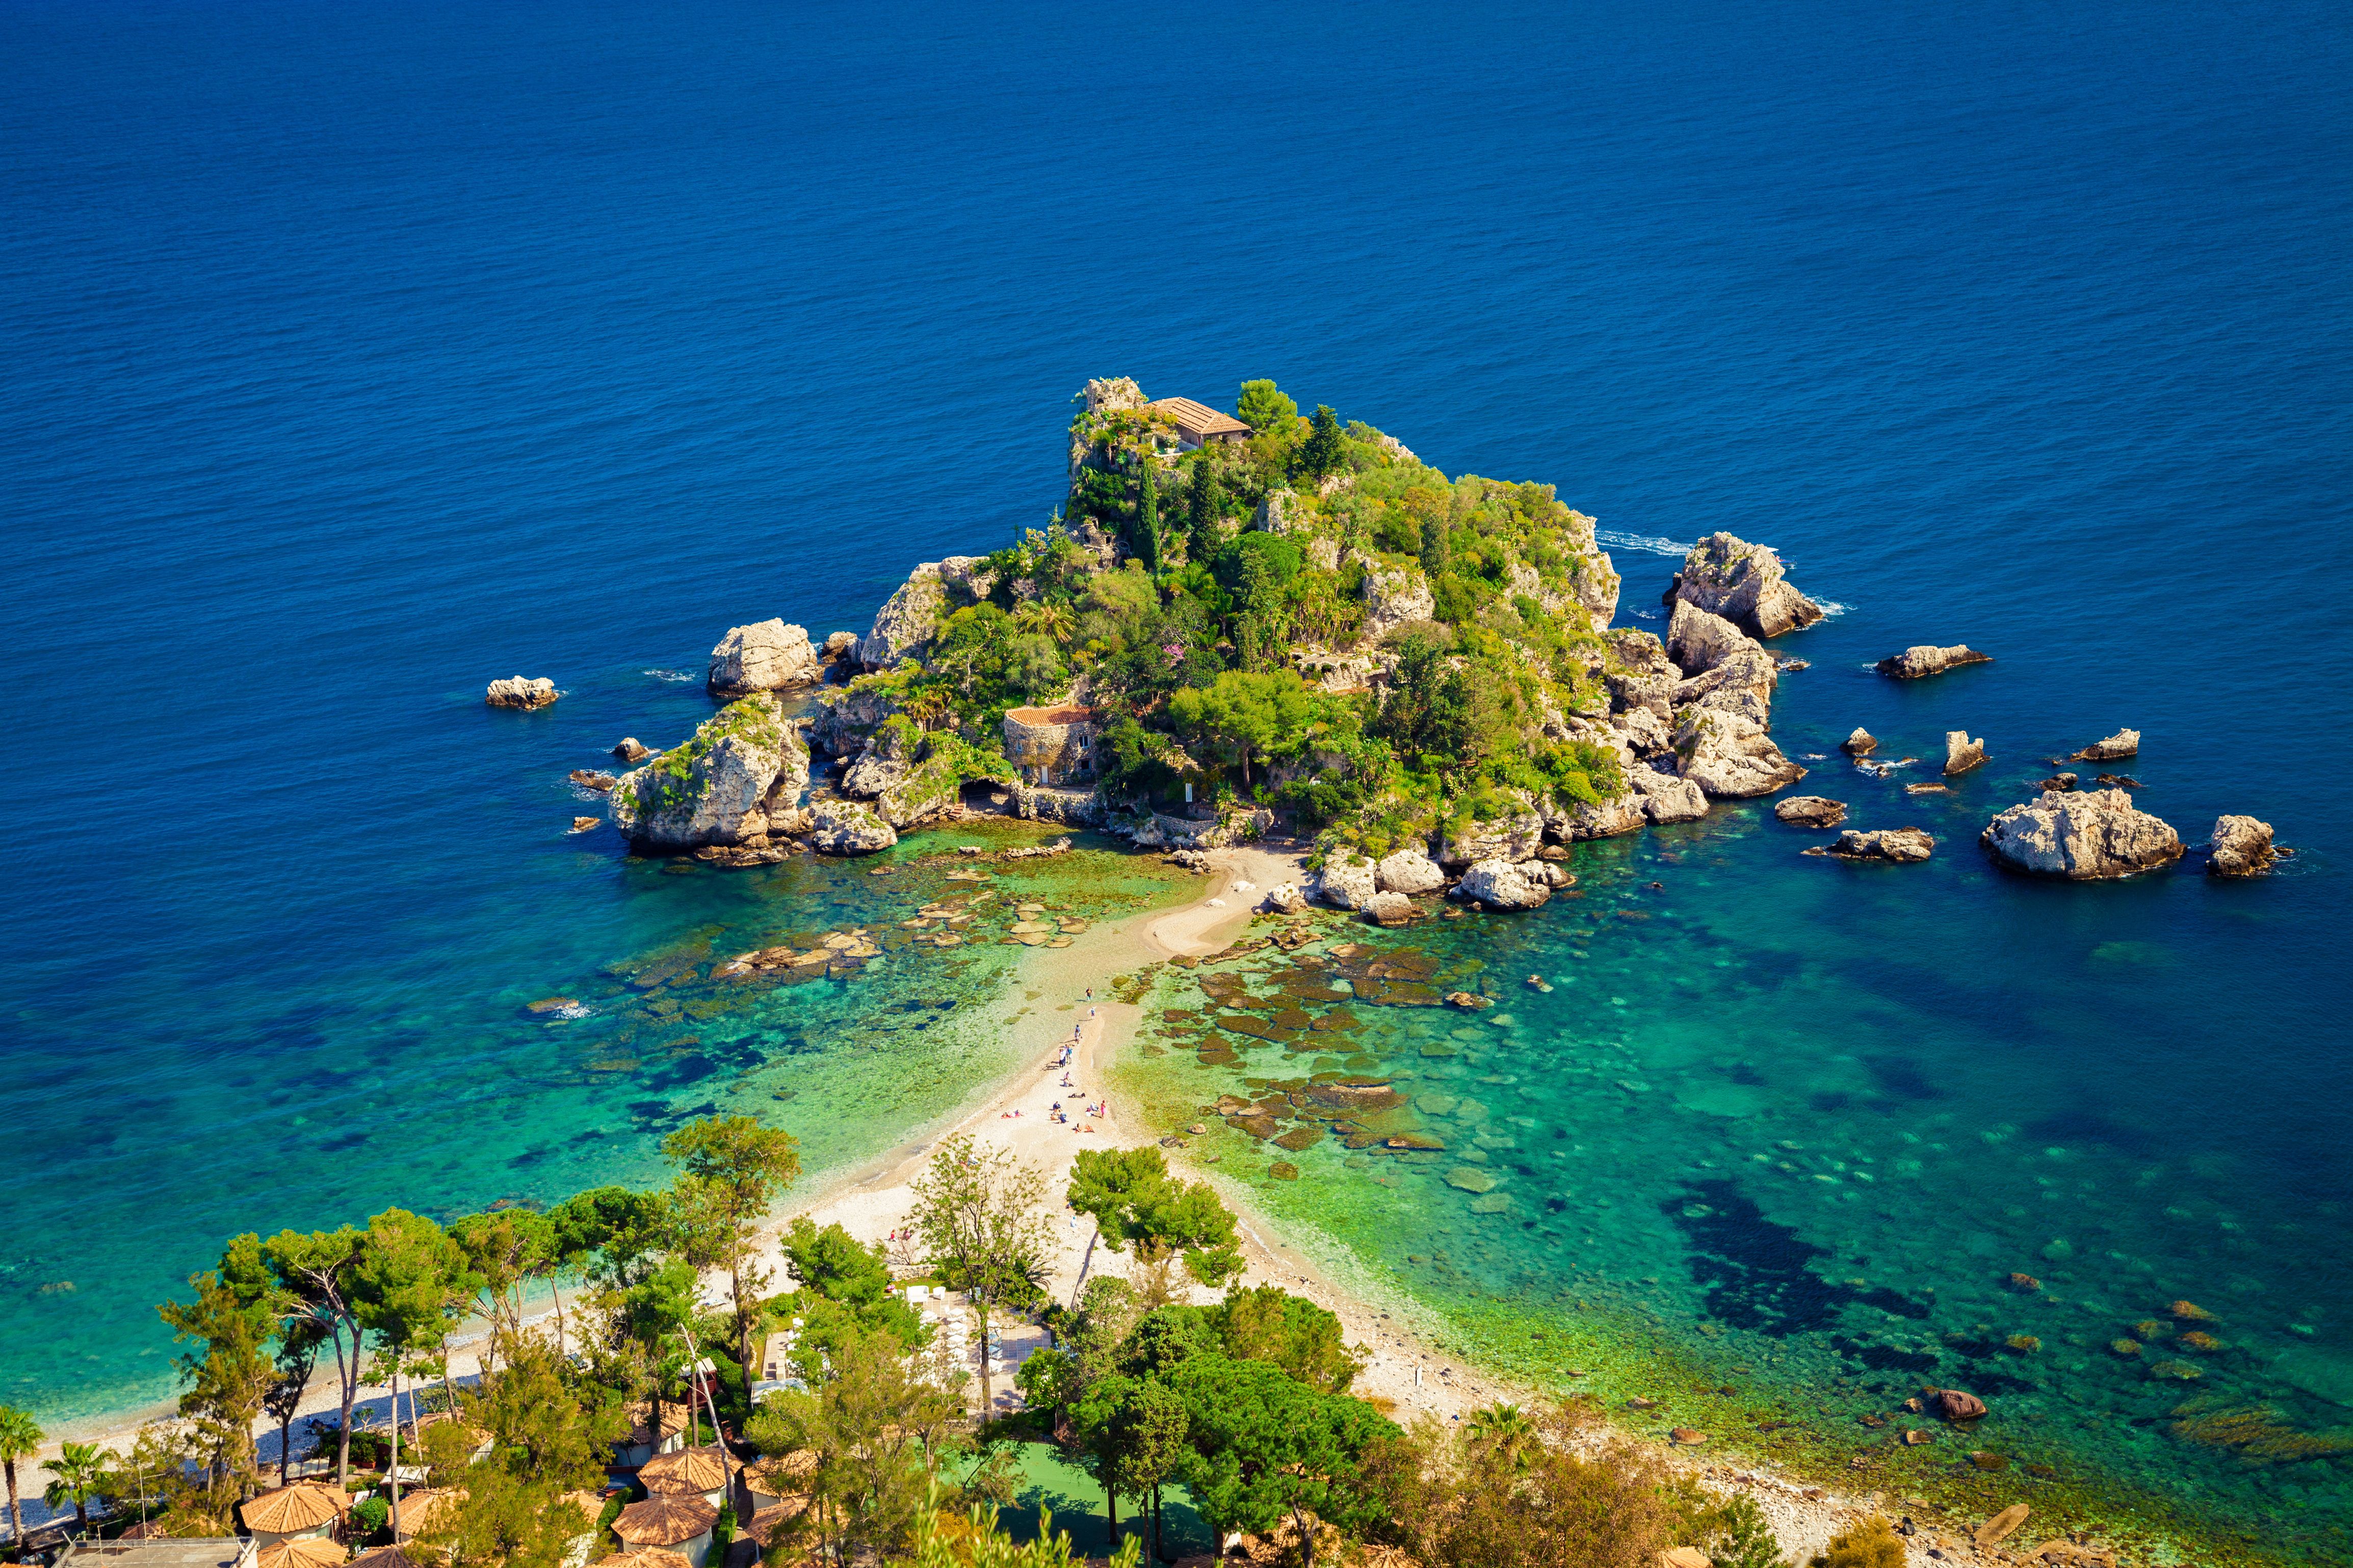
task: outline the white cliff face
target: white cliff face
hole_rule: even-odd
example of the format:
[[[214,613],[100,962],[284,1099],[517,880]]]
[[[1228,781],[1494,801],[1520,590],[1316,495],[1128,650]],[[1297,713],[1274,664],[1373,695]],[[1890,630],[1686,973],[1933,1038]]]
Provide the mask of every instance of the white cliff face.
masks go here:
[[[776,619],[731,628],[712,650],[706,684],[712,696],[733,699],[757,691],[787,689],[817,684],[822,678],[821,658],[804,627]]]
[[[2139,811],[2122,788],[2079,793],[2045,791],[2038,800],[2015,805],[1996,816],[1980,836],[1980,843],[2000,863],[2021,872],[2075,879],[2108,879],[2135,875],[2179,859],[2183,848],[2174,829],[2152,815]]]
[[[1371,643],[1397,627],[1412,622],[1430,619],[1436,608],[1433,594],[1420,569],[1413,566],[1384,569],[1368,564],[1363,592],[1367,610],[1361,637]]]
[[[1983,765],[1988,759],[1983,740],[1969,737],[1965,731],[1947,731],[1947,752],[1942,772],[1948,776],[1958,775]]]
[[[703,723],[690,741],[617,780],[608,799],[608,816],[635,848],[670,853],[705,846],[765,843],[772,827],[771,814],[791,814],[808,778],[808,753],[797,728],[784,721],[780,700],[771,693],[759,693],[733,703]]]
[[[1728,621],[1751,637],[1767,638],[1810,625],[1823,617],[1822,608],[1787,582],[1778,554],[1767,547],[1745,542],[1727,532],[1717,532],[1699,541],[1689,552],[1667,595],[1670,602],[1686,603]]]
[[[872,627],[859,645],[858,658],[868,670],[890,669],[907,658],[920,658],[948,613],[948,595],[940,574],[940,563],[920,563],[877,613]]]
[[[1514,862],[1534,857],[1544,840],[1545,816],[1529,802],[1520,809],[1511,810],[1489,821],[1467,820],[1447,830],[1440,838],[1435,857],[1443,865],[1461,865],[1486,858],[1501,858]]]
[[[1713,798],[1751,798],[1771,793],[1804,778],[1806,771],[1785,756],[1758,722],[1738,712],[1696,704],[1678,711],[1674,740],[1679,773]]]
[[[1627,770],[1626,776],[1632,790],[1641,799],[1644,816],[1653,824],[1699,820],[1707,815],[1709,807],[1703,789],[1694,781],[1645,764]]]
[[[1690,677],[1712,670],[1736,652],[1762,652],[1757,641],[1729,621],[1684,600],[1676,602],[1666,640],[1667,656]]]

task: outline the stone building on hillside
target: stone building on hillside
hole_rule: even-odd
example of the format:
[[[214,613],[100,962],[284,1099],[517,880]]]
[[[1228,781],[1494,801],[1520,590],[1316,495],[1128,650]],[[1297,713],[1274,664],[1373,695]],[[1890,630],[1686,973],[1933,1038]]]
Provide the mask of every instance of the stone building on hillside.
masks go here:
[[[1239,443],[1247,440],[1251,433],[1250,426],[1203,404],[1185,397],[1171,397],[1155,401],[1147,405],[1152,411],[1170,416],[1178,430],[1180,448],[1190,449],[1213,442]]]
[[[1092,709],[1076,704],[1008,710],[1002,723],[1003,750],[1026,784],[1060,785],[1078,778],[1092,778],[1095,772],[1095,746],[1100,735]]]

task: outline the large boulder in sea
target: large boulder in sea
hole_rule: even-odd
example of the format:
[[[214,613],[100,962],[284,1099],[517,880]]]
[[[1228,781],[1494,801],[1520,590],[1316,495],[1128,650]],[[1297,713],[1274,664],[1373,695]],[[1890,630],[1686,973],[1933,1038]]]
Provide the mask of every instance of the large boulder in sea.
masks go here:
[[[1340,909],[1357,910],[1367,906],[1377,889],[1377,873],[1375,862],[1352,851],[1341,847],[1331,852],[1317,878],[1317,892],[1324,901]]]
[[[1679,711],[1674,737],[1679,773],[1714,798],[1751,798],[1767,795],[1803,779],[1807,771],[1788,759],[1767,734],[1762,725],[1742,714],[1694,704]]]
[[[1704,791],[1695,782],[1653,766],[1645,765],[1626,769],[1625,775],[1630,788],[1641,798],[1643,815],[1651,824],[1666,824],[1700,820],[1708,814],[1709,806]]]
[[[689,741],[617,779],[608,798],[608,816],[637,850],[677,852],[714,845],[765,844],[772,827],[771,816],[793,814],[808,780],[808,752],[797,728],[784,720],[780,699],[765,691],[735,701],[704,722]]]
[[[1854,859],[1875,859],[1904,863],[1922,862],[1931,858],[1936,840],[1922,829],[1909,828],[1870,830],[1845,829],[1839,839],[1823,852],[1833,857]]]
[[[2140,731],[2128,729],[2121,729],[2113,735],[2086,746],[2069,759],[2075,761],[2105,762],[2136,757],[2139,749]]]
[[[1931,645],[1915,645],[1900,653],[1880,660],[1874,667],[1879,673],[1901,679],[1925,679],[1964,665],[1991,661],[1990,657],[1962,645],[1942,647]]]
[[[1947,777],[1966,773],[1984,764],[1988,759],[1983,740],[1969,737],[1965,731],[1947,731],[1947,753],[1942,771]]]
[[[804,627],[776,619],[731,628],[712,651],[706,686],[712,696],[732,699],[756,691],[786,689],[818,684],[824,675],[819,657]]]
[[[1494,910],[1518,910],[1537,908],[1548,900],[1553,891],[1542,862],[1531,861],[1516,864],[1495,858],[1478,861],[1466,871],[1457,889],[1458,895]]]
[[[893,847],[898,841],[897,832],[867,806],[852,801],[835,799],[816,802],[808,809],[809,842],[820,853],[843,857],[869,854]]]
[[[1727,621],[1753,637],[1769,638],[1822,619],[1824,610],[1788,582],[1778,555],[1768,547],[1746,542],[1721,531],[1695,542],[1666,593],[1664,603],[1686,603]]]
[[[1365,915],[1386,929],[1409,924],[1419,912],[1411,899],[1400,892],[1382,890],[1376,892],[1364,907]]]
[[[1828,828],[1839,826],[1846,816],[1847,809],[1844,804],[1826,797],[1809,795],[1789,796],[1778,803],[1774,809],[1777,819],[1782,822],[1814,828]]]
[[[2000,864],[2024,873],[2083,880],[2117,879],[2153,869],[2179,858],[2184,850],[2174,829],[2157,817],[2136,808],[2125,789],[2110,789],[2080,793],[2045,792],[2036,800],[2014,805],[1996,816],[1980,836],[1980,843]]]
[[[2218,818],[2211,836],[2207,870],[2210,875],[2220,877],[2244,877],[2263,874],[2271,869],[2276,855],[2272,825],[2247,816],[2224,816]]]
[[[1437,891],[1444,886],[1445,877],[1441,868],[1419,847],[1407,847],[1381,858],[1375,867],[1378,890],[1411,896]]]
[[[485,700],[491,706],[533,710],[553,703],[560,695],[553,680],[546,678],[526,678],[519,677],[497,679],[488,683]]]

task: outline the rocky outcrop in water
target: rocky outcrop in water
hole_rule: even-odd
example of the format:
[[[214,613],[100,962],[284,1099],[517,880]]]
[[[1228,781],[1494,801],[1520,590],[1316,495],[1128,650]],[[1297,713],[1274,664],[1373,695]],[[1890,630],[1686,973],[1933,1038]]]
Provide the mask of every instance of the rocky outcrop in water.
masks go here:
[[[2175,830],[2154,816],[2139,811],[2123,789],[2078,793],[2044,792],[2037,800],[2010,807],[1995,816],[1981,835],[1980,843],[1999,863],[2021,872],[2080,880],[2117,879],[2153,869],[2179,858],[2184,851]]]
[[[844,800],[828,800],[813,803],[807,810],[810,845],[822,854],[847,857],[869,854],[891,847],[898,842],[898,833],[864,805]]]
[[[1685,603],[1728,621],[1751,637],[1767,639],[1822,619],[1824,610],[1787,581],[1779,556],[1769,547],[1750,543],[1721,531],[1694,543],[1662,599],[1664,603]]]
[[[2248,816],[2225,816],[2218,818],[2211,836],[2207,868],[2209,875],[2219,877],[2245,877],[2264,874],[2271,869],[2275,858],[2273,826]]]
[[[1393,928],[1409,924],[1419,912],[1410,898],[1402,893],[1383,889],[1376,892],[1364,907],[1365,915],[1385,928]]]
[[[1679,711],[1672,742],[1679,759],[1679,772],[1712,797],[1753,799],[1803,779],[1807,771],[1784,755],[1758,722],[1742,714],[1695,705]]]
[[[1931,858],[1935,844],[1934,838],[1922,829],[1909,828],[1870,830],[1845,829],[1837,842],[1826,847],[1823,853],[1839,858],[1856,859],[1874,859],[1904,863],[1926,861]]]
[[[486,701],[491,706],[533,710],[553,703],[561,696],[551,679],[513,677],[493,679],[486,688]]]
[[[1966,773],[1984,764],[1988,758],[1982,740],[1970,738],[1964,730],[1946,732],[1947,752],[1942,771],[1947,777]]]
[[[905,658],[920,658],[949,613],[988,594],[994,580],[987,577],[983,558],[960,556],[917,565],[878,613],[871,629],[858,646],[858,661],[868,670],[893,668]]]
[[[2107,762],[2135,757],[2139,750],[2140,731],[2124,728],[2109,737],[2088,745],[2069,760],[2083,762]]]
[[[1377,889],[1377,872],[1374,861],[1345,850],[1335,850],[1318,875],[1316,893],[1324,902],[1339,909],[1355,910],[1365,908]]]
[[[1709,810],[1704,792],[1695,781],[1646,764],[1625,770],[1629,785],[1641,800],[1644,818],[1654,824],[1693,821],[1704,817]]]
[[[608,799],[608,816],[636,849],[669,854],[714,845],[765,844],[772,830],[772,816],[794,812],[808,778],[808,753],[797,729],[785,721],[779,698],[763,692],[732,703],[703,723],[688,742],[617,779]]]
[[[1929,645],[1917,645],[1882,660],[1874,667],[1879,673],[1901,679],[1914,679],[1930,677],[1964,665],[1991,661],[1990,657],[1961,645],[1945,647]]]
[[[1380,890],[1410,896],[1434,892],[1443,888],[1446,877],[1440,868],[1419,848],[1408,847],[1381,858],[1376,865],[1377,885]]]
[[[1551,899],[1552,889],[1541,862],[1515,864],[1498,859],[1485,859],[1473,864],[1464,874],[1457,889],[1458,895],[1493,910],[1518,910],[1537,908]]]
[[[731,628],[712,649],[706,683],[712,696],[733,700],[756,691],[786,689],[817,684],[824,675],[818,653],[803,627],[774,619]]]
[[[627,763],[634,763],[641,761],[654,753],[634,737],[626,737],[612,748],[612,754]]]
[[[1649,821],[1642,796],[1630,790],[1602,803],[1578,803],[1570,808],[1555,831],[1561,837],[1572,842],[1607,837],[1640,830]]]
[[[855,657],[861,639],[857,633],[844,630],[830,633],[822,647],[821,658],[829,663]]]
[[[1665,642],[1667,655],[1688,677],[1714,669],[1736,651],[1760,651],[1757,642],[1728,620],[1708,612],[1686,601],[1677,601]]]
[[[1844,820],[1848,808],[1841,803],[1821,796],[1800,795],[1784,798],[1775,805],[1775,816],[1781,822],[1820,829],[1836,826]]]
[[[1841,744],[1841,750],[1851,756],[1859,757],[1869,754],[1876,750],[1878,742],[1864,728],[1858,726]]]
[[[1516,807],[1487,821],[1465,820],[1440,834],[1434,858],[1442,865],[1458,866],[1482,859],[1496,858],[1516,861],[1533,858],[1543,842],[1546,824],[1544,815],[1524,796],[1518,796]]]

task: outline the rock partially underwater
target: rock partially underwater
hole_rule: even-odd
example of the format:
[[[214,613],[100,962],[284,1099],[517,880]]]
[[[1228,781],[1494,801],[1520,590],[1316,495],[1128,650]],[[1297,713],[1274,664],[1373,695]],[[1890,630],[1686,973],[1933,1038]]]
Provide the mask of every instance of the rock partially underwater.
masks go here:
[[[775,819],[795,814],[808,779],[808,753],[797,728],[785,721],[779,698],[766,692],[734,701],[701,725],[691,740],[617,779],[608,797],[608,816],[636,849],[675,854],[709,846],[765,845],[773,832],[791,826]]]
[[[2174,829],[2154,816],[2138,810],[2122,788],[2076,793],[2045,791],[2037,800],[2012,806],[1995,816],[1980,836],[1980,843],[2000,865],[2029,874],[2080,880],[2114,879],[2152,870],[2179,858],[2184,849]]]

